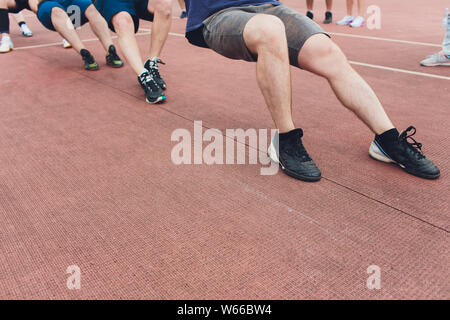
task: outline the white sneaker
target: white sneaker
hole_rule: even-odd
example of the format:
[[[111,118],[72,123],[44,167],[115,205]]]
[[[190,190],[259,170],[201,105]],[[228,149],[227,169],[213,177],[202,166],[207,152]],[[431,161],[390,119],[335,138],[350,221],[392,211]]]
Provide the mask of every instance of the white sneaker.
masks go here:
[[[349,24],[350,27],[362,27],[364,24],[364,18],[361,16],[359,16],[355,18],[352,23]]]
[[[29,28],[26,24],[22,24],[20,28],[21,28],[22,34],[23,36],[28,37],[32,37],[33,35],[32,31]]]
[[[423,60],[419,63],[423,66],[429,67],[438,66],[450,66],[450,56],[445,55],[442,51],[440,52],[439,52],[429,56]]]
[[[72,45],[65,39],[62,40],[63,46],[63,48],[68,49],[68,48],[72,48]]]
[[[1,40],[0,47],[0,53],[7,53],[13,50],[13,44],[10,38],[11,37],[3,36]]]
[[[353,22],[354,19],[353,16],[345,16],[344,18],[336,22],[337,25],[348,25]]]

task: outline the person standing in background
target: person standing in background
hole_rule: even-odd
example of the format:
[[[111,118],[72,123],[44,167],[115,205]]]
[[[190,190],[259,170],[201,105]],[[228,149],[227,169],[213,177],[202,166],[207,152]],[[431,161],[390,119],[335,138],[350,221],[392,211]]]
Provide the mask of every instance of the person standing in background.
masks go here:
[[[444,39],[442,47],[442,51],[429,56],[423,60],[422,60],[420,64],[427,67],[438,66],[450,66],[450,16],[449,9],[446,9],[446,14],[444,20],[444,25],[446,29],[446,33]]]
[[[182,19],[187,17],[187,14],[184,0],[178,0],[179,5],[182,11],[180,17]]]
[[[325,24],[330,24],[332,21],[332,4],[333,0],[326,0],[326,8],[327,10],[325,14],[325,18],[323,22]],[[307,8],[307,13],[306,15],[311,19],[315,18],[314,17],[313,10],[314,0],[306,0]]]
[[[337,22],[337,25],[348,25],[351,27],[362,27],[364,24],[364,19],[365,1],[363,0],[357,0],[358,12],[358,16],[354,19],[353,12],[353,8],[354,0],[346,0],[347,10],[347,14],[344,18]]]

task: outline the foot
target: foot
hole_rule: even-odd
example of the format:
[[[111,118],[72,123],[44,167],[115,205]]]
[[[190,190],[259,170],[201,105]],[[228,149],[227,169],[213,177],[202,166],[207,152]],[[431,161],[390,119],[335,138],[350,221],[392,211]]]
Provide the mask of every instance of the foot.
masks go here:
[[[313,20],[314,19],[314,15],[312,11],[310,10],[308,10],[306,14],[307,17]]]
[[[359,16],[355,18],[349,25],[351,27],[360,27],[364,26],[364,18],[361,16]]]
[[[0,53],[7,53],[13,50],[13,44],[11,39],[9,38],[11,37],[3,36],[0,43]]]
[[[439,52],[429,56],[419,63],[423,66],[429,67],[436,66],[450,66],[450,55],[445,55],[442,51],[440,52]]]
[[[180,18],[183,19],[187,17],[187,13],[184,9],[181,13]]]
[[[114,45],[110,45],[110,46],[106,55],[106,64],[114,68],[119,68],[123,66],[123,63],[117,53]]]
[[[321,179],[321,173],[313,161],[308,154],[302,142],[303,131],[299,128],[286,133],[280,134],[275,136],[270,145],[268,151],[268,156],[276,163],[278,163],[283,172],[290,176],[300,180],[309,182],[318,181]]]
[[[144,90],[146,95],[146,100],[148,103],[155,104],[164,102],[166,99],[164,92],[159,86],[148,71],[145,71],[138,76],[138,80],[141,86]]]
[[[99,65],[97,63],[94,58],[88,50],[84,49],[83,48],[80,52],[81,55],[84,62],[84,69],[87,70],[92,71],[97,70],[99,69]]]
[[[63,48],[68,49],[68,48],[72,48],[72,45],[65,39],[62,40]]]
[[[328,24],[332,23],[332,12],[330,11],[326,11],[325,16],[325,18],[323,22],[324,24]]]
[[[32,37],[33,35],[32,31],[31,31],[27,25],[27,23],[26,25],[25,23],[21,25],[20,28],[22,32],[22,35],[26,37]]]
[[[437,179],[440,175],[440,171],[434,163],[425,157],[421,149],[423,145],[411,137],[416,133],[415,127],[411,126],[400,134],[399,135],[396,129],[389,130],[381,135],[376,135],[374,140],[371,145],[369,151],[369,155],[373,158],[380,161],[388,163],[393,163],[398,165],[405,171],[415,176],[427,179]],[[411,130],[412,134],[408,134]]]
[[[168,87],[167,86],[165,82],[162,78],[159,72],[159,68],[158,64],[161,63],[161,64],[165,64],[163,61],[156,57],[149,59],[145,62],[144,66],[149,72],[152,76],[154,80],[158,85],[158,86],[164,90]]]
[[[337,22],[335,23],[338,25],[348,25],[352,23],[354,19],[354,17],[352,16],[345,16],[345,17]]]

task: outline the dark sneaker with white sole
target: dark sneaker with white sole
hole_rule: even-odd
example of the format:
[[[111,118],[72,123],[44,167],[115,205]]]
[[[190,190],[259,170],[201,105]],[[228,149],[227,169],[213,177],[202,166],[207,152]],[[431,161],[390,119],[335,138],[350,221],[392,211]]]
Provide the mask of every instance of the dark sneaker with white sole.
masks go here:
[[[166,99],[164,92],[158,85],[153,78],[151,74],[147,71],[145,71],[138,76],[138,80],[141,86],[144,90],[146,95],[146,100],[147,102],[152,104],[163,103]]]
[[[152,58],[154,59],[147,59],[144,65],[145,69],[147,69],[150,73],[155,81],[158,85],[158,86],[164,90],[168,87],[167,86],[165,82],[162,78],[159,72],[159,64],[165,64],[161,59],[157,58]]]
[[[422,151],[422,144],[418,142],[412,137],[416,132],[416,128],[410,125],[406,130],[399,134],[396,129],[392,129],[380,135],[376,135],[374,140],[371,145],[369,151],[369,155],[373,158],[380,161],[388,163],[393,163],[398,165],[405,171],[415,176],[427,179],[437,179],[440,175],[440,171],[436,165],[433,162],[426,158]]]
[[[292,177],[303,181],[310,182],[319,181],[321,178],[321,173],[307,152],[302,142],[303,133],[302,129],[298,128],[289,132],[281,134],[275,136],[270,145],[268,151],[268,155],[276,164],[277,162],[284,173]]]

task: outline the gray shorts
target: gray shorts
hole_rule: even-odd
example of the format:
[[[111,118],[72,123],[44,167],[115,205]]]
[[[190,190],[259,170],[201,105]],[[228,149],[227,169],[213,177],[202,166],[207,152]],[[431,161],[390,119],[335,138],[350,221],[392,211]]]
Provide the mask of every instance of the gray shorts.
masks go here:
[[[275,6],[271,4],[240,7],[227,8],[218,12],[207,18],[204,22],[203,35],[206,43],[211,49],[224,56],[233,59],[251,61],[256,61],[257,57],[247,48],[243,37],[243,32],[246,24],[255,14],[267,14],[274,15],[281,19],[285,26],[287,40],[288,44],[290,64],[299,68],[298,61],[298,56],[301,49],[308,38],[315,34],[321,33],[329,36],[320,26],[306,16],[283,5]]]

